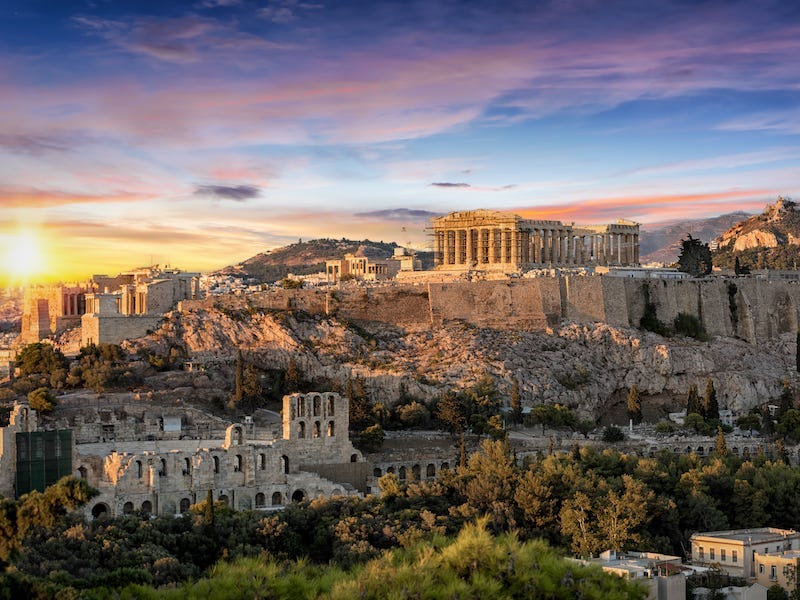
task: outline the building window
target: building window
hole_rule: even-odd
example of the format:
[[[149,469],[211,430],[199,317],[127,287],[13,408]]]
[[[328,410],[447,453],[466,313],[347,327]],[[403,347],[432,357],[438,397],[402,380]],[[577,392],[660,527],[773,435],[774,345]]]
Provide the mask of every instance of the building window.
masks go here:
[[[774,564],[772,567],[771,565],[770,579],[772,580],[776,580],[777,578],[777,568]]]
[[[759,574],[763,574],[764,572],[764,565],[762,564],[758,564]]]
[[[213,458],[213,472],[216,474],[220,473],[219,472],[219,459],[216,455]]]
[[[236,455],[235,457],[234,468],[234,472],[241,472],[242,470],[243,465],[242,456],[240,455]]]
[[[709,551],[709,560],[715,560],[715,550],[712,548],[710,548]]]
[[[736,550],[732,550],[732,562],[734,563],[738,563],[738,553]]]
[[[704,554],[704,549],[701,545],[699,548],[698,546],[698,554],[699,560],[703,561],[705,557]]]
[[[720,560],[721,562],[725,562],[726,560],[726,550],[724,549],[720,549]]]

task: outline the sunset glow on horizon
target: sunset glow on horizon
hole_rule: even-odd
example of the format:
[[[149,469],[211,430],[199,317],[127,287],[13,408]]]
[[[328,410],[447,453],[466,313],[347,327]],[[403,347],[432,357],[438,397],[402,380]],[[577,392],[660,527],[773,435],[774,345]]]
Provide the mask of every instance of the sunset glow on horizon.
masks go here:
[[[384,240],[429,247],[429,218],[452,211],[482,208],[512,211],[524,217],[590,224],[629,219],[646,225],[707,217],[736,211],[759,212],[780,195],[792,197],[800,187],[800,73],[795,57],[800,53],[800,6],[783,2],[522,2],[444,1],[307,3],[297,0],[193,0],[189,2],[11,0],[0,5],[0,258],[0,287],[32,281],[79,280],[150,264],[205,271],[236,263],[271,248],[318,237]]]

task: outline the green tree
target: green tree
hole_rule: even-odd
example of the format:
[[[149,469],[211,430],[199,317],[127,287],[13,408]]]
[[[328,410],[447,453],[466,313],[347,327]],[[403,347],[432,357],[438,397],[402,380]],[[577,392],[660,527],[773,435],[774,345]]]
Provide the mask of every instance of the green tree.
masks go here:
[[[375,452],[379,451],[383,444],[385,436],[383,429],[379,424],[375,424],[369,426],[360,433],[359,438],[359,447],[366,452]]]
[[[514,423],[518,424],[522,423],[522,401],[518,379],[515,376],[512,380],[512,387],[510,397],[511,415]]]
[[[655,498],[655,494],[642,481],[638,481],[626,473],[622,477],[624,490],[621,494],[611,488],[600,503],[596,512],[598,536],[604,541],[604,546],[619,552],[628,548],[630,544],[636,544],[641,543],[642,539],[638,532],[648,519],[649,506]]]
[[[753,429],[757,430],[761,428],[761,420],[759,415],[751,412],[738,418],[736,422],[737,426],[742,430],[747,430],[751,432],[751,434]]]
[[[238,348],[235,369],[234,396],[233,401],[236,406],[241,406],[244,398],[244,362],[241,349]]]
[[[48,388],[42,387],[30,392],[27,397],[30,407],[39,412],[51,412],[57,405],[57,401]]]
[[[209,528],[213,528],[215,524],[215,514],[213,494],[210,488],[207,493],[206,499],[203,508],[203,525]]]
[[[718,426],[717,431],[717,435],[715,439],[715,454],[720,457],[727,457],[730,453],[727,447],[725,436],[721,426]]]
[[[424,405],[416,401],[412,401],[411,403],[398,407],[397,410],[398,418],[404,426],[413,427],[427,424],[430,419],[430,413]]]
[[[703,408],[696,385],[690,385],[687,395],[686,410],[687,416],[692,413],[696,413],[703,416]]]
[[[301,388],[303,375],[294,357],[291,357],[286,370],[284,378],[284,389],[289,393],[293,393],[299,391]]]
[[[715,387],[712,379],[708,379],[706,387],[703,405],[703,415],[706,421],[719,421],[720,416],[719,413],[719,407]]]
[[[787,380],[785,381],[778,402],[778,407],[776,413],[776,419],[780,421],[781,417],[789,410],[794,409],[794,394]]]
[[[627,413],[629,418],[636,424],[642,423],[642,409],[641,402],[637,387],[634,383],[630,388],[627,400]]]
[[[708,244],[702,242],[698,239],[692,237],[691,234],[687,234],[687,238],[681,241],[681,248],[678,260],[678,269],[691,274],[696,277],[710,274],[712,270],[712,256]]]
[[[451,434],[456,435],[462,433],[466,426],[466,419],[464,412],[463,405],[455,394],[448,392],[442,392],[436,406],[436,417],[440,422]]]
[[[55,371],[67,370],[68,366],[68,362],[60,350],[56,349],[51,345],[43,342],[36,342],[25,346],[16,356],[15,365],[20,371],[20,375],[24,377],[30,375],[39,374],[48,376]]]
[[[612,443],[620,442],[625,440],[625,435],[622,429],[618,427],[612,425],[606,427],[603,432],[602,437],[603,442]]]
[[[708,430],[708,426],[705,421],[703,417],[699,413],[693,412],[688,414],[687,414],[684,420],[684,425],[687,429],[691,429],[698,433],[706,433]]]
[[[600,540],[597,530],[597,524],[591,500],[584,492],[576,492],[573,497],[565,501],[560,512],[560,518],[561,530],[563,534],[569,536],[572,540],[571,548],[576,555],[583,558],[589,557],[600,549]]]

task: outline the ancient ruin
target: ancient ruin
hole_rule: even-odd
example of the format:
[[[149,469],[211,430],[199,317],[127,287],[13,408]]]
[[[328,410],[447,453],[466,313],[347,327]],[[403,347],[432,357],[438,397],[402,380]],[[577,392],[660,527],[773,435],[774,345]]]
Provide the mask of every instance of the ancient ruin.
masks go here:
[[[0,495],[10,498],[54,482],[46,479],[56,463],[67,472],[52,475],[57,478],[68,473],[82,478],[101,492],[85,509],[92,516],[125,514],[138,511],[167,516],[187,511],[190,505],[203,500],[210,489],[214,498],[238,509],[265,508],[307,498],[363,493],[373,470],[349,441],[348,399],[331,392],[285,395],[283,402],[281,434],[248,422],[230,424],[221,432],[219,420],[196,411],[131,405],[99,410],[92,418],[90,410],[43,427],[35,412],[22,402],[15,407],[9,426],[0,430]],[[28,476],[21,488],[20,473]]]
[[[524,219],[515,214],[484,210],[454,212],[433,220],[435,263],[438,270],[498,270],[506,272],[518,272],[544,265],[575,266],[607,265],[636,265],[639,261],[639,225],[633,221],[619,220],[615,224],[577,226],[553,220],[538,220]]]

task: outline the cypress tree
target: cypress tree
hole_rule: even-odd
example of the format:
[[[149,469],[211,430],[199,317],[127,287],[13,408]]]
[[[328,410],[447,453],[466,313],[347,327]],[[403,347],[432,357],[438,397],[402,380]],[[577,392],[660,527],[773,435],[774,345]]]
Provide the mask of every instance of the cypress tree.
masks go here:
[[[518,379],[515,377],[512,381],[512,388],[510,398],[513,419],[515,423],[522,423],[522,411],[521,396]]]
[[[213,494],[210,488],[207,493],[207,495],[203,515],[204,515],[203,520],[204,525],[208,527],[213,527],[215,520],[214,507]]]
[[[241,405],[244,395],[243,387],[244,373],[243,358],[241,349],[238,349],[237,354],[237,358],[235,374],[235,385],[234,402],[237,406]]]
[[[641,402],[637,388],[634,383],[630,388],[627,400],[627,411],[629,418],[633,420],[634,424],[639,424],[642,420]]]
[[[686,413],[688,417],[688,415],[693,413],[702,415],[704,411],[700,400],[697,388],[695,385],[691,385],[688,392],[687,397]]]
[[[719,412],[719,407],[715,388],[712,380],[710,378],[707,382],[704,401],[704,410],[705,414],[703,415],[706,421],[710,421],[714,420],[718,421],[720,417]]]
[[[782,416],[786,414],[787,411],[794,408],[793,393],[789,385],[788,381],[785,381],[779,400],[778,410],[777,408],[776,418],[780,420]]]
[[[724,433],[721,426],[718,426],[717,431],[717,435],[715,441],[715,452],[717,456],[721,457],[725,457],[729,455],[729,451],[727,446]]]

